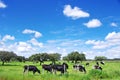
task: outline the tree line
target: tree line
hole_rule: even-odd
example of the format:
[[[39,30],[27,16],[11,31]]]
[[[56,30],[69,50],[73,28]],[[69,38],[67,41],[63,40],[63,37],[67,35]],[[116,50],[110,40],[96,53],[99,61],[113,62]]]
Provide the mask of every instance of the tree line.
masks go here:
[[[54,64],[56,63],[54,62],[61,60],[61,54],[57,53],[37,53],[32,55],[28,58],[26,58],[23,56],[18,56],[16,53],[7,51],[0,51],[0,60],[2,63],[3,66],[5,62],[15,61],[24,62],[26,61],[39,62],[41,66],[42,63],[44,63],[44,61],[50,61]],[[71,61],[73,63],[77,63],[78,61],[82,61],[81,62],[86,60],[86,57],[84,53],[82,52],[80,53],[76,51],[74,51],[68,54],[68,55],[63,57],[62,60],[70,62],[68,61]],[[104,56],[96,56],[94,60],[103,61],[101,60],[105,60],[108,59]]]

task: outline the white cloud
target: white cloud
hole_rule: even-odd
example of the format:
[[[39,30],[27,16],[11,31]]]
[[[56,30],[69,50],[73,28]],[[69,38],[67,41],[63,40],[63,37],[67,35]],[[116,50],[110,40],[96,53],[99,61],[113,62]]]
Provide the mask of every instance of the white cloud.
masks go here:
[[[8,6],[5,4],[0,0],[0,8],[6,8]]]
[[[38,42],[35,38],[33,38],[29,41],[27,41],[33,44],[35,46],[43,47],[43,43]]]
[[[117,32],[114,32],[110,33],[106,36],[104,41],[88,40],[88,42],[87,40],[85,44],[89,44],[93,45],[93,49],[103,49],[110,48],[111,47],[120,45],[120,32],[116,33]]]
[[[117,27],[118,25],[116,23],[112,22],[110,25],[114,27]]]
[[[35,31],[35,37],[38,38],[42,36],[43,35],[39,32]]]
[[[34,30],[26,29],[22,32],[25,34],[29,34],[34,33],[36,32]]]
[[[34,30],[26,29],[21,33],[26,34],[34,34],[34,37],[37,38],[41,37],[43,35],[39,32]]]
[[[2,40],[2,41],[13,40],[15,39],[15,37],[10,35],[5,35]]]
[[[16,53],[18,55],[27,57],[31,56],[31,55],[36,53],[37,51],[36,47],[32,46],[30,43],[21,41],[19,42],[15,42],[14,44],[6,45],[3,46],[3,49],[6,49],[8,51],[12,51]]]
[[[109,33],[105,38],[105,40],[111,40],[116,39],[120,39],[120,32],[116,33],[117,32],[111,32],[113,33]]]
[[[90,20],[88,23],[85,23],[83,24],[89,28],[94,28],[99,27],[103,24],[99,21],[101,20],[95,19]]]
[[[75,19],[81,18],[88,17],[90,16],[90,14],[86,12],[81,10],[80,8],[76,7],[75,7],[72,9],[71,5],[65,5],[63,12],[64,15],[68,17],[72,17],[70,18]]]
[[[28,52],[32,50],[32,46],[29,44],[25,42],[19,42],[17,46],[17,51],[20,52]]]
[[[112,22],[110,25],[114,27],[117,27],[118,25],[116,23]]]
[[[11,51],[15,52],[17,55],[28,57],[32,55],[32,54],[45,52],[50,53],[59,53],[63,56],[62,57],[67,55],[69,53],[73,51],[84,52],[86,56],[87,59],[94,59],[95,56],[105,56],[109,58],[120,58],[120,54],[118,53],[120,53],[119,48],[120,50],[120,32],[112,32],[107,35],[106,35],[104,40],[91,40],[85,41],[78,39],[79,40],[63,39],[49,40],[44,42],[44,43],[39,42],[36,38],[33,38],[29,40],[25,41],[20,41],[13,43],[11,43],[7,44],[7,42],[3,42],[5,43],[1,45],[1,42],[0,45],[0,50],[4,50]]]

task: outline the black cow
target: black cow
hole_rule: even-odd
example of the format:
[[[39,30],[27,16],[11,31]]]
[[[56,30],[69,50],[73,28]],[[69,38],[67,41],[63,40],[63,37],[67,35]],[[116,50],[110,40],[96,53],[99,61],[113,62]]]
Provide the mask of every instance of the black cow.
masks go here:
[[[102,71],[102,67],[101,67],[97,65],[96,66],[95,64],[94,69],[97,69]]]
[[[34,75],[37,71],[40,75],[40,71],[36,66],[32,65],[25,65],[24,68],[24,73],[27,71],[32,71]]]
[[[99,62],[103,65],[105,65],[105,63],[103,61]]]
[[[89,62],[88,63],[87,61],[86,66],[89,66]]]
[[[53,69],[56,75],[56,71],[60,71],[62,75],[63,74],[66,72],[67,72],[68,66],[68,64],[66,63],[61,64],[63,65],[55,64],[53,65]]]
[[[73,68],[82,72],[86,73],[86,70],[84,66],[77,64],[79,65],[74,64],[76,65],[73,65]]]
[[[99,66],[99,62],[96,62],[96,65]]]
[[[53,65],[52,64],[46,65],[48,64],[43,64],[42,67],[42,69],[48,71],[46,72],[51,72],[52,74],[53,66],[52,68]]]

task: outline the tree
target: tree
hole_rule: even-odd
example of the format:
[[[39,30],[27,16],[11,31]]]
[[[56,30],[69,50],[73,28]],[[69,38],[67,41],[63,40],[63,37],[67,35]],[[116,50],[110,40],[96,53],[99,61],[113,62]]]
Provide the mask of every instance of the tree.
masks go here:
[[[49,55],[46,53],[41,53],[41,60],[43,61],[47,61],[49,59]]]
[[[108,59],[104,56],[96,56],[95,59],[96,61],[100,61]]]
[[[80,55],[80,60],[81,62],[85,60],[86,60],[85,54],[81,52]]]
[[[62,59],[65,61],[69,62],[69,60],[68,56],[64,56]]]
[[[23,56],[17,56],[16,59],[20,62],[25,62],[25,57]]]
[[[2,64],[3,66],[5,62],[9,62],[12,58],[16,58],[17,55],[13,52],[4,51],[0,51],[0,58],[2,62]]]
[[[79,52],[75,51],[73,52],[72,52],[69,54],[68,55],[69,60],[71,60],[74,64],[74,60],[76,64],[78,60],[79,62],[79,60],[82,61],[86,59],[84,54],[82,53],[80,54]]]
[[[29,57],[30,62],[31,61],[38,62],[39,60],[41,66],[42,62],[43,64],[45,60],[46,62],[49,58],[49,55],[46,53],[40,53],[38,54],[34,54]]]
[[[49,54],[49,56],[50,62],[51,60],[53,64],[54,63],[55,65],[55,61],[56,61],[60,60],[61,56],[61,54],[57,53],[53,53]]]

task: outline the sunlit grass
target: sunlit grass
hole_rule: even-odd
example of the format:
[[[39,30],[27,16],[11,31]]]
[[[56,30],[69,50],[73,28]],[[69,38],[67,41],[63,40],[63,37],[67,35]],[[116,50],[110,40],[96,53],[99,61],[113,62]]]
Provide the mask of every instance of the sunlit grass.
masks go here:
[[[5,64],[5,66],[0,66],[0,80],[120,80],[120,61],[118,62],[111,61],[107,61],[105,65],[101,65],[103,69],[103,71],[95,70],[92,69],[92,68],[95,63],[94,60],[92,63],[91,61],[89,66],[85,66],[87,71],[87,73],[86,74],[82,72],[77,71],[72,68],[73,63],[68,63],[69,65],[68,73],[66,73],[63,75],[60,74],[60,72],[56,72],[58,73],[56,74],[47,73],[46,70],[43,74],[43,72],[40,65],[38,64],[40,63],[35,63],[33,64],[33,62],[19,63],[21,62],[14,62]],[[36,66],[41,70],[41,74],[36,73],[34,76],[32,72],[24,73],[23,72],[23,66],[28,64],[35,65]],[[48,65],[51,62],[47,62]],[[81,63],[84,64],[85,64],[85,62]]]

